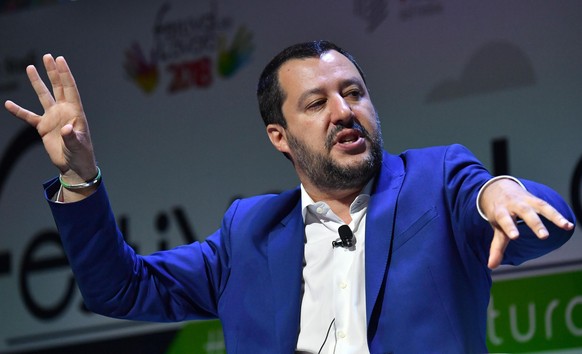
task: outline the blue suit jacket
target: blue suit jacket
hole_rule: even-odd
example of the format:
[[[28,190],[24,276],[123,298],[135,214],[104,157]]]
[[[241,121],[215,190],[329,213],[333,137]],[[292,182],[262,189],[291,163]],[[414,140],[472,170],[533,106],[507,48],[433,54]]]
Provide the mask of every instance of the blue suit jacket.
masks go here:
[[[298,188],[278,195],[266,195],[236,201],[225,214],[221,228],[202,243],[195,243],[147,256],[137,255],[123,240],[115,224],[104,186],[90,197],[75,204],[50,204],[78,283],[88,307],[94,311],[109,316],[139,320],[172,321],[219,317],[223,326],[228,353],[293,353],[297,343],[301,301],[304,230],[300,207],[300,192]],[[477,191],[491,176],[468,150],[458,145],[449,146],[408,151],[398,156],[384,154],[383,166],[375,181],[368,209],[366,229],[365,280],[369,348],[371,353],[421,353],[431,352],[454,353],[485,353],[486,316],[491,280],[487,262],[492,233],[490,225],[479,217],[475,207]],[[508,246],[503,263],[517,264],[553,250],[566,242],[571,234],[548,225],[551,236],[542,242],[524,229],[520,238]],[[523,180],[528,190],[548,201],[568,218],[574,220],[571,210],[558,195],[547,187]],[[48,187],[47,194],[53,193],[58,186],[55,182]]]

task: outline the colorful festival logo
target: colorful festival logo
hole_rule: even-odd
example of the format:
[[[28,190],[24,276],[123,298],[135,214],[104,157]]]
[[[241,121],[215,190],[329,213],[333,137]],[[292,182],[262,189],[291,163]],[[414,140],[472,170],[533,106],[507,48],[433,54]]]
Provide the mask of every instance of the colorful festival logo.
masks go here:
[[[135,42],[125,51],[124,69],[130,79],[146,93],[151,93],[167,81],[167,91],[173,93],[195,88],[206,88],[212,84],[216,76],[227,79],[235,75],[249,61],[254,48],[252,42],[252,34],[246,27],[241,25],[235,30],[234,21],[231,17],[219,16],[216,4],[207,13],[169,20],[168,16],[171,9],[171,3],[165,3],[158,11],[153,27],[153,48],[147,53],[139,42]]]

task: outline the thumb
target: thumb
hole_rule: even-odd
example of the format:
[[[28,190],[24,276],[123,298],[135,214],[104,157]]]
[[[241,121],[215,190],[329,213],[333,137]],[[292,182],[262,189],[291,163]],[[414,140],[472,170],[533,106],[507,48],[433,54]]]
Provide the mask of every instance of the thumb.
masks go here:
[[[71,124],[65,124],[61,129],[61,136],[63,139],[64,144],[65,142],[65,148],[70,151],[73,152],[78,151],[81,147],[81,143],[78,138],[77,140],[77,135],[73,129],[73,125]]]
[[[95,176],[96,170],[95,158],[89,136],[81,132],[75,131],[72,124],[66,124],[61,129],[61,134],[64,146],[65,161],[67,165],[66,167],[84,179],[89,179]]]
[[[496,228],[493,237],[490,248],[490,252],[488,262],[488,266],[490,269],[494,269],[498,267],[501,263],[506,248],[509,242],[509,238],[500,230]]]
[[[61,129],[61,134],[63,138],[64,140],[66,136],[70,135],[73,131],[73,125],[71,124],[65,124]]]
[[[72,153],[81,152],[85,149],[82,142],[79,138],[78,133],[74,131],[72,124],[65,124],[61,129],[61,136],[63,140],[66,149]]]

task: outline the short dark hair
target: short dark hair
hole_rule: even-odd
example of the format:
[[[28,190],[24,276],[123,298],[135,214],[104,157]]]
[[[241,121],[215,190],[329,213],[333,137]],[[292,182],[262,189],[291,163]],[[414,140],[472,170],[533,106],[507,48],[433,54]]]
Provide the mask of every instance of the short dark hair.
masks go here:
[[[278,71],[281,66],[288,61],[294,59],[301,59],[319,57],[323,54],[329,51],[334,50],[348,58],[356,67],[365,83],[365,79],[364,74],[352,55],[333,43],[325,40],[318,40],[316,41],[306,42],[293,45],[286,48],[278,54],[267,64],[262,73],[259,80],[257,90],[257,95],[260,113],[265,125],[272,124],[278,124],[285,128],[287,124],[282,112],[282,105],[285,98],[285,93],[280,86],[278,75]]]

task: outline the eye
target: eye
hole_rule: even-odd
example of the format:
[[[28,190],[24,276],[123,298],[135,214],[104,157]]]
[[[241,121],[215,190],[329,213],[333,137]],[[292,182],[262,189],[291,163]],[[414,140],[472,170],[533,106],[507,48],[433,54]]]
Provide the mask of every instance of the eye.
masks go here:
[[[345,91],[343,94],[344,97],[359,98],[363,96],[363,93],[361,89],[357,88],[352,88],[350,89]]]
[[[306,107],[307,110],[317,110],[321,108],[325,105],[326,101],[325,99],[317,99],[317,100],[310,102]]]

